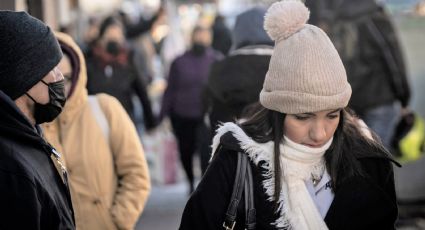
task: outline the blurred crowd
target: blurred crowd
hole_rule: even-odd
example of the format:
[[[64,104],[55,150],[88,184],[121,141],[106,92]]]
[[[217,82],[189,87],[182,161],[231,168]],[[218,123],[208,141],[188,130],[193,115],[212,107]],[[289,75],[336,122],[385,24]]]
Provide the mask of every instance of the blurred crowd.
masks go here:
[[[201,10],[200,6],[189,8],[162,3],[150,17],[142,15],[136,20],[127,12],[120,10],[107,15],[89,17],[82,36],[76,36],[71,27],[63,27],[54,34],[63,55],[57,68],[63,73],[66,102],[59,116],[42,125],[44,136],[54,149],[63,155],[62,164],[66,166],[77,229],[132,229],[143,210],[151,187],[151,182],[164,182],[164,174],[171,175],[167,183],[175,182],[179,173],[174,165],[178,155],[187,180],[189,196],[195,189],[198,181],[208,168],[211,152],[212,139],[216,129],[226,122],[234,121],[249,113],[258,101],[275,43],[269,37],[262,26],[267,7],[261,6],[250,7],[233,17]],[[384,6],[372,0],[308,0],[304,3],[309,7],[311,15],[309,23],[319,27],[328,34],[343,61],[353,92],[349,106],[360,119],[374,132],[398,160],[410,154],[399,146],[415,123],[414,113],[409,106],[412,91],[398,34],[390,15]],[[188,11],[194,9],[197,14],[187,22],[179,19],[177,11]],[[423,153],[423,135],[421,141],[409,144],[418,154],[408,159],[416,159]],[[0,38],[3,63],[7,41]],[[7,21],[1,15],[0,21],[1,34],[6,33],[3,23]],[[406,127],[400,127],[401,121],[407,122]],[[168,160],[172,159],[171,165],[162,163]],[[194,168],[201,168],[200,176]],[[0,88],[6,94],[4,83]],[[151,169],[160,166],[159,172]],[[36,118],[35,124],[42,124]],[[161,158],[153,155],[163,154]]]

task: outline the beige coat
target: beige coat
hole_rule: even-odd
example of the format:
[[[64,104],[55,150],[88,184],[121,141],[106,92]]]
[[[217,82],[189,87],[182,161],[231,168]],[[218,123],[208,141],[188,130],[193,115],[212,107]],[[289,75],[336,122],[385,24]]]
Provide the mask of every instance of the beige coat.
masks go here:
[[[61,34],[57,34],[58,39],[72,47],[79,57],[80,63],[80,73],[74,92],[68,100],[62,113],[56,120],[43,126],[46,138],[58,151],[62,153],[68,170],[72,200],[75,212],[77,230],[94,230],[133,229],[146,203],[150,189],[150,181],[147,164],[137,132],[131,120],[119,102],[114,98],[105,94],[96,95],[101,107],[109,124],[109,141],[106,137],[94,116],[88,100],[86,85],[87,80],[85,63],[81,51],[70,37]]]

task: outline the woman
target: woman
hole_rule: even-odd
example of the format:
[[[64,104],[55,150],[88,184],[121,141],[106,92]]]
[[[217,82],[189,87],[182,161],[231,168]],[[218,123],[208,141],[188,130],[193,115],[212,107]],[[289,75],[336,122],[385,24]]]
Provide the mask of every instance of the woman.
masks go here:
[[[308,19],[308,10],[301,2],[291,0],[274,3],[268,10],[265,17],[265,29],[275,42],[275,46],[260,98],[261,105],[239,123],[227,123],[219,128],[213,142],[214,157],[203,179],[187,203],[183,215],[180,229],[222,229],[226,211],[230,202],[236,170],[237,153],[241,152],[248,155],[253,176],[254,201],[256,212],[256,229],[394,229],[394,223],[397,217],[397,208],[391,159],[382,144],[351,115],[346,108],[351,95],[351,88],[347,81],[345,70],[336,50],[325,33],[317,27],[305,24]],[[240,204],[234,229],[244,229],[245,217],[244,204]]]
[[[88,97],[85,86],[87,81],[85,61],[80,50],[71,37],[58,32],[56,35],[64,55],[58,67],[66,78],[65,89],[67,97],[67,102],[61,115],[52,122],[43,125],[45,137],[63,156],[64,161],[67,167],[72,201],[74,209],[77,229],[84,230],[94,230],[133,229],[139,217],[142,212],[150,191],[150,181],[147,163],[134,125],[121,104],[114,98],[105,94],[100,94]],[[103,114],[104,123],[102,123],[99,114]],[[94,105],[93,101],[97,101],[97,110]]]
[[[183,54],[175,59],[171,65],[168,78],[168,85],[164,93],[163,98],[160,116],[161,119],[167,116],[170,117],[174,133],[178,141],[181,162],[189,183],[189,194],[193,193],[195,179],[193,171],[193,157],[195,152],[199,149],[201,157],[201,165],[202,173],[207,168],[209,157],[209,146],[206,142],[209,132],[203,123],[204,112],[201,98],[203,89],[207,81],[209,71],[211,64],[221,58],[221,55],[217,53],[210,47],[211,43],[211,33],[208,27],[196,26],[192,32],[192,47]]]

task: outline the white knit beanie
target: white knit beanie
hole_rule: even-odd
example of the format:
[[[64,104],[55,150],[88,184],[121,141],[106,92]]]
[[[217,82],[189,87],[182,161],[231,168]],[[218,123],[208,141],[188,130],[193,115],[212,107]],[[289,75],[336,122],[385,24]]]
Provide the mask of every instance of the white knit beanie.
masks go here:
[[[284,0],[275,3],[269,8],[265,16],[264,27],[268,34],[275,42],[275,46],[273,54],[270,61],[269,67],[260,96],[260,103],[266,108],[288,114],[296,114],[300,113],[313,112],[346,107],[349,101],[351,94],[351,87],[348,82],[344,66],[335,48],[329,38],[320,28],[306,23],[309,18],[309,11],[304,4],[296,0]]]

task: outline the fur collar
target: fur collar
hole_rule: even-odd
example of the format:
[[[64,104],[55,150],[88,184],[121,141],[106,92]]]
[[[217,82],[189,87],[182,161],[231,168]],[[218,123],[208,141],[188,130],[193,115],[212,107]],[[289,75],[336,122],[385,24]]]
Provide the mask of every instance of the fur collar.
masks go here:
[[[264,170],[262,175],[264,179],[263,182],[263,187],[265,190],[269,201],[274,201],[273,195],[274,193],[274,176],[273,153],[273,148],[274,144],[273,141],[265,143],[260,143],[256,142],[251,138],[235,123],[227,122],[217,129],[217,132],[213,139],[212,150],[213,148],[213,155],[220,143],[220,139],[226,132],[231,132],[233,135],[239,142],[241,149],[245,151],[248,155],[251,161]],[[278,228],[290,228],[289,222],[285,217],[284,213],[286,213],[285,206],[283,201],[286,194],[282,193],[279,198],[278,205],[279,218],[275,222],[271,223]],[[258,164],[261,162],[263,164]]]

